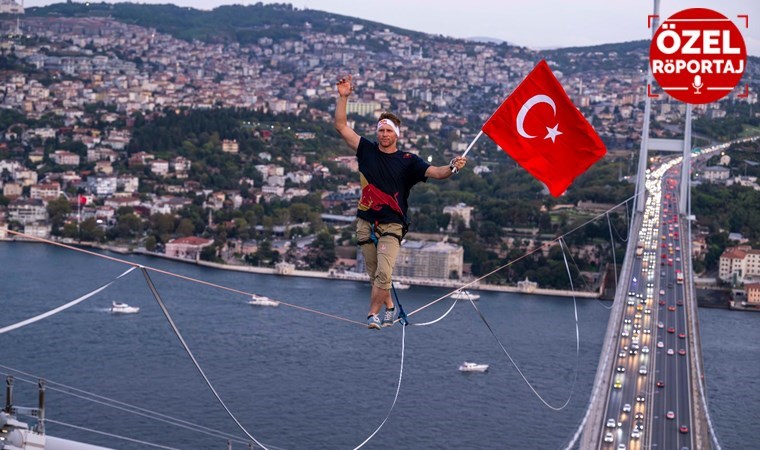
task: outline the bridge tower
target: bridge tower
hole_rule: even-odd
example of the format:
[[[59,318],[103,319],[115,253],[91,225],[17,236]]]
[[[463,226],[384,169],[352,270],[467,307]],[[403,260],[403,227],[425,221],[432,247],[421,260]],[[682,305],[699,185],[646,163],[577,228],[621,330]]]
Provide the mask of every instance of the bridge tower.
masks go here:
[[[684,139],[669,139],[653,138],[649,136],[651,116],[651,99],[660,95],[652,94],[653,78],[651,66],[647,70],[646,82],[647,86],[647,96],[645,100],[645,107],[640,148],[636,188],[636,212],[643,213],[645,204],[645,185],[646,171],[649,151],[683,152],[683,162],[680,187],[679,212],[683,215],[687,215],[687,200],[689,193],[691,161],[691,136],[692,104],[686,104],[684,131]],[[652,24],[652,37],[659,26],[659,0],[654,0],[654,8]]]

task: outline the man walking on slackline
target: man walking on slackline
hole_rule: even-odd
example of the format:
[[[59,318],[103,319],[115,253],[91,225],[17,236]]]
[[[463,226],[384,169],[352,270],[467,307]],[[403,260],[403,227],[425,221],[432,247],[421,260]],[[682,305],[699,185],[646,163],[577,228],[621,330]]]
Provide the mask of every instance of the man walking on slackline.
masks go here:
[[[400,133],[400,119],[392,113],[386,112],[381,115],[377,127],[377,143],[360,136],[348,126],[346,113],[348,98],[353,90],[352,79],[350,75],[337,82],[338,94],[334,122],[334,126],[346,142],[357,154],[362,190],[357,212],[357,240],[361,247],[372,288],[367,324],[371,330],[393,325],[395,310],[390,293],[393,269],[403,237],[407,228],[407,201],[411,189],[415,184],[428,178],[446,179],[466,165],[466,157],[456,157],[446,166],[431,166],[415,154],[398,150],[397,143]],[[378,313],[385,304],[385,312],[381,320]]]

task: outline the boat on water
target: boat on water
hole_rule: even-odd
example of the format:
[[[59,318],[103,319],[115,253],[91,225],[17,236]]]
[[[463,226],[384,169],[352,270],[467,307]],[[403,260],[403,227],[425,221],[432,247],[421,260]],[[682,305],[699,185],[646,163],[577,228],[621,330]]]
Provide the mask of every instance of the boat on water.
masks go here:
[[[410,288],[410,286],[406,284],[404,284],[400,282],[395,282],[394,280],[393,285],[396,290],[405,290]]]
[[[461,289],[456,291],[451,295],[451,298],[459,300],[476,300],[480,298],[480,295],[474,293],[466,290]]]
[[[459,371],[464,372],[484,372],[488,370],[489,366],[488,364],[481,364],[469,362],[465,362],[459,366]]]
[[[134,314],[140,311],[140,307],[131,306],[125,303],[112,301],[112,305],[110,309],[110,313],[125,314]]]
[[[280,302],[265,296],[253,294],[251,299],[248,303],[249,305],[258,306],[270,306],[274,307],[278,306]]]

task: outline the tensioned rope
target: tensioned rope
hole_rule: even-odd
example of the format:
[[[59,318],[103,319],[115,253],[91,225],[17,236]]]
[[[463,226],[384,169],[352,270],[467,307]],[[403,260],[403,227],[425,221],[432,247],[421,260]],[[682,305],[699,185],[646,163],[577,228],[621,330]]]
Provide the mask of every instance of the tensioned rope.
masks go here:
[[[504,353],[515,368],[520,376],[539,400],[547,407],[555,411],[561,411],[568,405],[574,393],[578,375],[580,349],[579,336],[579,328],[576,297],[573,294],[573,300],[575,316],[576,346],[576,362],[573,380],[570,391],[566,400],[561,406],[553,406],[547,402],[529,381],[501,341],[483,314],[472,299],[469,299],[470,303],[476,311],[479,316]],[[570,282],[571,288],[574,291],[571,274],[567,260],[565,256],[564,244],[564,240],[560,238],[559,242],[561,247],[565,264]]]
[[[113,257],[95,252],[61,243],[11,230],[7,230],[7,233],[27,239],[37,241],[94,256],[116,262],[136,267],[144,268],[148,270],[188,281],[231,292],[244,295],[250,297],[253,293],[240,290],[175,273]],[[335,319],[356,324],[365,327],[365,323],[342,317],[302,306],[280,301],[281,305],[321,315]]]
[[[229,439],[238,443],[247,444],[249,441],[241,439],[234,435],[221,431],[209,428],[197,423],[194,423],[113,399],[90,392],[45,379],[47,389],[122,411],[165,423],[218,438]],[[0,368],[6,369],[14,373],[0,371],[0,375],[13,376],[15,380],[35,385],[38,385],[38,381],[30,380],[16,374],[20,374],[37,379],[44,378],[11,367],[0,364]],[[63,387],[57,389],[54,385]],[[74,392],[80,392],[86,395],[82,395]]]
[[[614,268],[613,274],[614,273],[615,284],[616,290],[618,285],[617,268],[616,260],[615,245],[614,238],[612,234],[612,226],[610,220],[609,213],[607,213],[606,216],[609,230],[610,234],[610,239],[612,251]]]
[[[386,416],[380,424],[373,433],[366,438],[361,444],[354,448],[354,450],[357,450],[362,447],[373,438],[376,434],[382,428],[389,418],[397,402],[400,390],[403,374],[405,354],[405,336],[406,326],[402,326],[402,335],[401,358],[400,368],[397,386],[394,398]]]
[[[268,449],[262,444],[250,433],[246,429],[239,421],[223,401],[199,364],[192,352],[189,348],[163,302],[150,277],[146,269],[141,266],[141,270],[152,293],[178,339],[200,374],[220,404],[230,417],[245,435],[262,448],[266,450]]]
[[[512,260],[507,263],[496,268],[482,276],[473,280],[446,294],[408,313],[407,316],[411,316],[449,297],[455,292],[472,286],[484,279],[523,259],[528,257],[537,252],[542,250],[546,247],[550,247],[566,236],[567,236],[604,216],[607,212],[615,209],[634,199],[636,196],[632,196],[627,199],[617,204],[608,210],[597,215],[578,226],[562,234],[534,249]]]
[[[624,238],[622,237],[620,233],[617,229],[613,227],[615,232],[620,240],[623,242],[627,242],[631,234],[630,232],[630,228],[631,224],[629,215],[628,206],[627,204],[625,208],[626,218],[626,224],[627,224],[626,228],[628,231],[627,235],[628,234],[629,235]]]
[[[113,280],[89,293],[82,296],[72,301],[44,313],[5,327],[0,328],[0,334],[15,330],[49,317],[76,305],[84,301],[109,287],[112,284],[119,279],[125,276],[136,268],[132,267],[117,277]]]

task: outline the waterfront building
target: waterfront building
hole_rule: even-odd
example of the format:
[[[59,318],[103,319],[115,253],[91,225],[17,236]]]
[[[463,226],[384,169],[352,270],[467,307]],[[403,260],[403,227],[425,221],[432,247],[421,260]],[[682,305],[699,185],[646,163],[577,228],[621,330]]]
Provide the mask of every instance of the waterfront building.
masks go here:
[[[463,272],[463,258],[464,250],[462,246],[444,242],[427,242],[406,240],[400,249],[394,269],[394,276],[406,277],[442,279],[461,279]],[[357,259],[356,272],[363,273],[367,270],[360,247],[357,251]]]
[[[168,242],[165,247],[165,256],[194,260],[199,260],[202,249],[214,243],[213,239],[206,239],[194,236],[191,236],[174,239]]]
[[[760,283],[753,283],[745,285],[745,290],[747,302],[749,304],[756,305],[760,305]]]
[[[719,258],[719,278],[724,281],[731,282],[743,283],[746,278],[756,276],[760,276],[760,250],[754,249],[750,246],[728,247]]]

